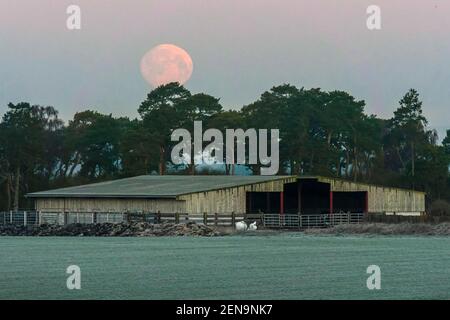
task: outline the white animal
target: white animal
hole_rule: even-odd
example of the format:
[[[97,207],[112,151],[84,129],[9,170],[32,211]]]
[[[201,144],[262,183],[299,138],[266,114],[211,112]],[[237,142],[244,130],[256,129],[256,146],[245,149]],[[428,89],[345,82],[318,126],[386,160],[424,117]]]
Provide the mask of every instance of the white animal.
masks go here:
[[[243,221],[242,221],[235,223],[236,230],[239,231],[246,231],[248,228],[247,224]]]
[[[249,225],[248,229],[249,231],[253,231],[257,230],[257,224],[255,220],[254,222]]]

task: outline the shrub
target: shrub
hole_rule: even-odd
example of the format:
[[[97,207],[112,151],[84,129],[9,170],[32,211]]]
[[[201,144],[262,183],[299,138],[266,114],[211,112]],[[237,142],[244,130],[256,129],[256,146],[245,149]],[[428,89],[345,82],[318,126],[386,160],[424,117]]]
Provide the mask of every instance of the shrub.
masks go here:
[[[448,201],[442,200],[436,200],[431,204],[430,213],[431,216],[450,216],[450,204]]]

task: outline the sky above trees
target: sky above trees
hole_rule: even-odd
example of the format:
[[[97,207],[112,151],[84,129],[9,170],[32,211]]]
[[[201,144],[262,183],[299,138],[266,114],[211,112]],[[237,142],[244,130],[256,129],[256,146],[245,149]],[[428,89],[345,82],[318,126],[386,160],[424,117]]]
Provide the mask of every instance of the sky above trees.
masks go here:
[[[0,4],[0,43],[1,61],[0,84],[0,114],[6,113],[8,102],[31,101],[38,104],[56,106],[64,120],[71,119],[75,113],[88,108],[117,116],[138,116],[137,107],[150,90],[139,71],[139,61],[148,49],[162,43],[171,43],[181,46],[189,52],[194,62],[194,72],[186,87],[194,92],[207,92],[219,98],[225,109],[239,109],[257,99],[260,93],[275,84],[290,83],[299,87],[343,90],[366,102],[366,111],[388,119],[408,88],[416,88],[421,94],[425,114],[431,127],[437,128],[442,139],[449,124],[450,78],[450,18],[450,2],[441,0],[348,0],[344,1],[326,0],[219,0],[213,1],[191,0],[158,0],[140,1],[99,0],[55,1],[2,0]],[[366,27],[366,7],[371,4],[378,4],[382,10],[382,30],[370,32]],[[82,29],[77,31],[66,30],[66,9],[69,4],[78,4],[82,11]]]

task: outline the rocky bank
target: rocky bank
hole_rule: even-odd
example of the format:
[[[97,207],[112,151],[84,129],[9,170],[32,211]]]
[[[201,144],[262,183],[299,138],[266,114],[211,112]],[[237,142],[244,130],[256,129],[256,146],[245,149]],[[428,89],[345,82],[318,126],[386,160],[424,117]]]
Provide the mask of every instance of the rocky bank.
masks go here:
[[[224,234],[213,228],[193,222],[178,224],[170,223],[152,224],[144,222],[139,222],[135,223],[124,223],[114,224],[110,223],[94,224],[77,224],[61,225],[45,224],[38,226],[4,225],[0,226],[0,236],[93,236],[106,237],[110,236],[123,237],[130,237],[128,236],[141,237],[172,236],[198,236],[207,237],[220,236]]]
[[[361,224],[357,224],[349,225],[345,224],[325,229],[311,229],[305,230],[305,234],[316,235],[407,235],[430,236],[450,236],[450,223],[440,223],[436,224],[426,223],[365,223]]]

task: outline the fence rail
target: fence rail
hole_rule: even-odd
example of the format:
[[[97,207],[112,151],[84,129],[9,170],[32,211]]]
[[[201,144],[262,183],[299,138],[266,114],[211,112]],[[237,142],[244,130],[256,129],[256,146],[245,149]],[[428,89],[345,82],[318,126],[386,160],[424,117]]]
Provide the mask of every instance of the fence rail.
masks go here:
[[[263,214],[263,223],[264,227],[269,228],[303,229],[312,228],[323,228],[330,227],[341,224],[355,224],[362,223],[364,219],[364,213],[335,213],[331,214],[310,215],[292,214]]]
[[[35,225],[39,224],[39,216],[37,212],[35,211],[21,211],[13,212],[15,211],[10,211],[8,212],[0,212],[0,224],[10,224],[31,225]]]
[[[315,228],[324,228],[342,224],[357,224],[362,222],[366,217],[361,213],[339,213],[316,215],[286,214],[262,214],[225,213],[201,214],[189,215],[185,213],[164,213],[158,212],[154,213],[142,212],[75,212],[25,211],[11,212],[0,212],[0,224],[32,225],[47,224],[57,224],[62,225],[76,223],[86,224],[99,223],[145,222],[152,223],[172,222],[173,223],[194,222],[214,226],[235,226],[236,222],[244,220],[248,222],[257,221],[266,228],[298,229]]]
[[[12,224],[17,225],[27,225],[54,224],[63,225],[77,223],[85,224],[102,223],[142,222],[153,223],[157,224],[162,222],[177,223],[195,222],[207,225],[222,226],[234,226],[236,222],[244,220],[247,215],[234,213],[220,214],[216,213],[212,214],[189,215],[186,213],[164,213],[158,212],[154,213],[144,212],[72,212],[50,211],[21,211],[15,212],[11,211],[9,212],[0,212],[0,225]]]

